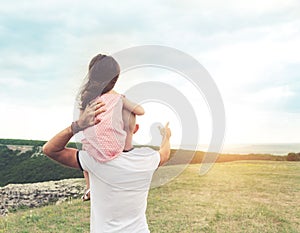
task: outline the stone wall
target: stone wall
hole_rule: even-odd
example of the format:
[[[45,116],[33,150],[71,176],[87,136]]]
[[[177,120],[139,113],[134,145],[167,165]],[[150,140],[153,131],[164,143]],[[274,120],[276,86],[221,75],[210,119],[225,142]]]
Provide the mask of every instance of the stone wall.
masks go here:
[[[0,187],[0,215],[5,215],[14,210],[23,207],[27,207],[32,208],[42,206],[51,203],[58,203],[67,200],[71,198],[79,198],[83,195],[85,188],[85,183],[84,179],[68,179],[64,180],[44,182],[28,184],[10,184],[4,187]]]

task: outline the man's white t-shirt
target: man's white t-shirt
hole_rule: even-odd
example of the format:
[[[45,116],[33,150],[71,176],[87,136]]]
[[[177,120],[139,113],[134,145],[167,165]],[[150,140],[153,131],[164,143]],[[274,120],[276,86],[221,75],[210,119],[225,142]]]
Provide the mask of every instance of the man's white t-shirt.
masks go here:
[[[153,174],[160,162],[160,156],[158,152],[150,148],[144,147],[142,148],[136,148],[128,152],[123,152],[116,158],[110,161],[103,163],[98,162],[85,151],[79,151],[78,156],[78,160],[83,170],[89,172],[91,192],[91,222],[90,229],[92,233],[102,233],[106,232],[125,233],[149,233],[145,212],[146,210],[148,193]]]

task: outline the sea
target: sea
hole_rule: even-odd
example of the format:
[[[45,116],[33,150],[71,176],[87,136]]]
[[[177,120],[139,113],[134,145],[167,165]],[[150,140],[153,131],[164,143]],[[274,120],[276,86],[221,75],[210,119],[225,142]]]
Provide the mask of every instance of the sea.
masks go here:
[[[262,154],[283,155],[281,156],[287,155],[287,154],[292,152],[296,153],[300,152],[300,143],[270,143],[266,144],[260,143],[254,143],[252,144],[224,144],[223,147],[219,153],[228,154]],[[208,144],[201,144],[196,147],[197,146],[187,145],[180,145],[179,147],[182,149],[190,149],[195,150],[193,149],[197,148],[197,150],[208,152]]]

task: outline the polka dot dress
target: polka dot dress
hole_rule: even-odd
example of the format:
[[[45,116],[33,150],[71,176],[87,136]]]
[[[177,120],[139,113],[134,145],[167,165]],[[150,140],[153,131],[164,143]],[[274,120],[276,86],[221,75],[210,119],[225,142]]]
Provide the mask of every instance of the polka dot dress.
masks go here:
[[[124,127],[122,117],[122,113],[123,103],[121,94],[110,93],[106,93],[97,98],[104,102],[106,111],[103,113],[98,115],[97,118],[100,119],[100,123],[84,130],[83,133],[85,138],[82,140],[83,146],[83,150],[85,150],[99,162],[105,162],[111,160],[119,155],[123,150],[125,145],[126,133],[124,130]]]

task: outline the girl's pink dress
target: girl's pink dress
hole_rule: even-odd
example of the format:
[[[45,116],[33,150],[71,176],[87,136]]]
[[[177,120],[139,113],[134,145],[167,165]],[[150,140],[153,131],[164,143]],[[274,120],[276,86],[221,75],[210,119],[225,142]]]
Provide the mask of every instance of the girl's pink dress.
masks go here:
[[[122,110],[123,106],[122,95],[116,94],[107,93],[97,97],[105,103],[105,107],[106,111],[103,113],[98,115],[97,118],[101,120],[100,123],[97,124],[84,130],[83,133],[85,137],[82,141],[83,146],[83,150],[85,150],[99,162],[105,162],[113,159],[119,155],[123,150],[125,145],[126,133],[124,130],[122,115]]]

